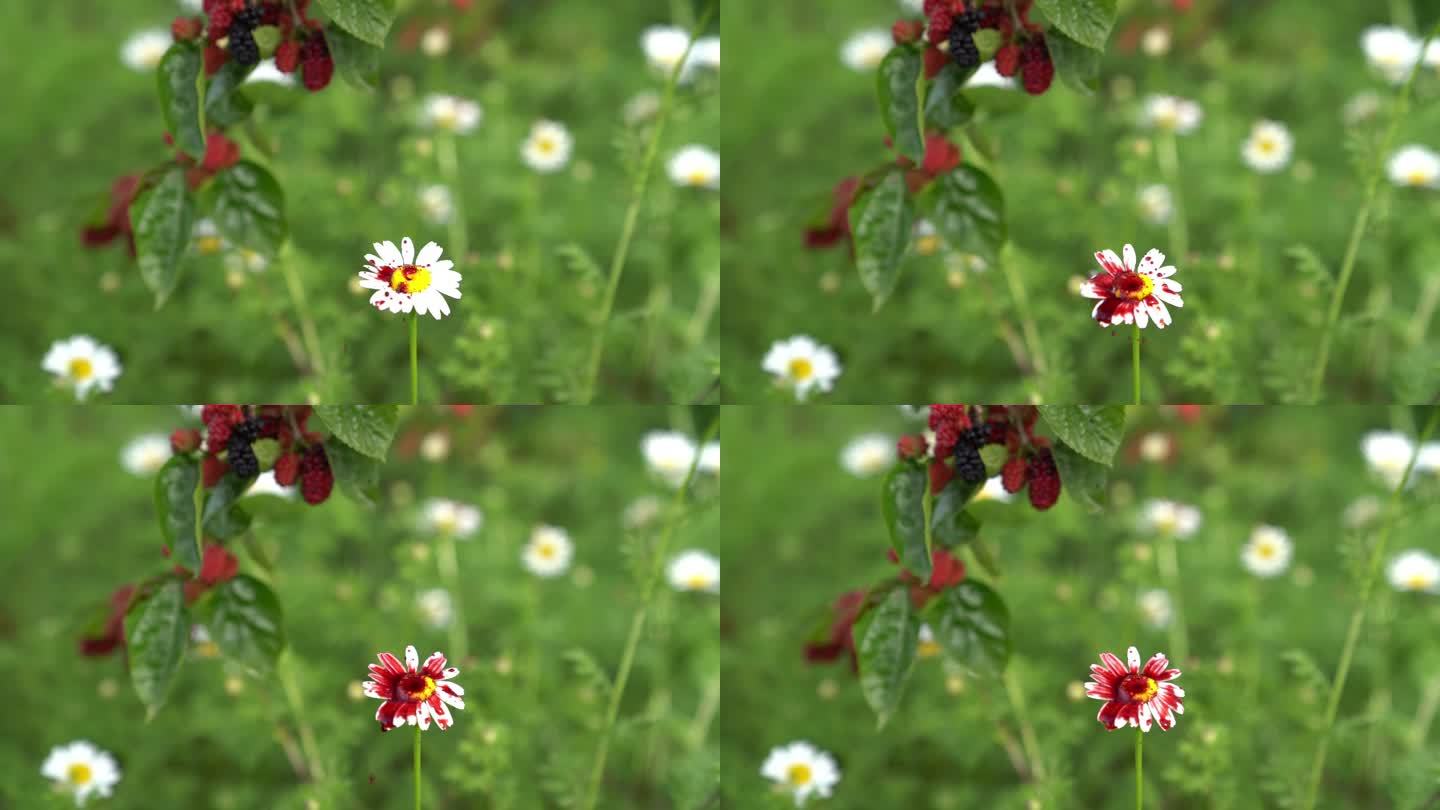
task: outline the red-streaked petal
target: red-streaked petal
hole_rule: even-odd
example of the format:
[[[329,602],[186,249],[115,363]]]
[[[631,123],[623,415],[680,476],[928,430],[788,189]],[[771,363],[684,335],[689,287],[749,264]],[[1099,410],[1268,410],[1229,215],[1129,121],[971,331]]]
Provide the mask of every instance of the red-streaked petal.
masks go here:
[[[1131,645],[1127,651],[1128,671],[1138,673],[1141,665],[1141,659],[1137,648]]]
[[[386,652],[381,652],[377,657],[387,670],[394,674],[404,674],[404,669],[397,658],[390,653]]]
[[[412,645],[407,645],[405,649],[405,670],[412,673],[418,672],[419,663],[418,650]]]
[[[1137,272],[1143,273],[1148,275],[1153,273],[1159,269],[1164,263],[1165,255],[1157,249],[1152,249],[1147,252],[1137,268]]]
[[[1097,714],[1097,720],[1108,730],[1112,730],[1118,727],[1115,724],[1121,705],[1117,702],[1111,701],[1104,704]]]
[[[395,726],[395,719],[397,712],[405,705],[400,701],[387,701],[378,708],[376,714],[376,719],[380,724],[383,731],[387,731]]]
[[[430,711],[434,717],[437,725],[441,730],[445,730],[453,724],[453,717],[448,707],[440,698],[438,694],[432,694],[427,701]]]
[[[1092,698],[1104,700],[1113,700],[1115,695],[1113,683],[1103,683],[1087,682],[1084,686],[1086,695]]]
[[[366,681],[363,685],[363,692],[366,696],[383,700],[390,700],[393,696],[393,690],[391,685]]]
[[[1164,672],[1167,668],[1169,663],[1167,657],[1162,653],[1156,652],[1146,663],[1143,672],[1148,677],[1159,679],[1160,674]]]
[[[1113,275],[1118,274],[1124,271],[1124,267],[1121,263],[1120,259],[1113,250],[1106,249],[1095,253],[1095,257],[1097,261],[1106,272]]]
[[[1117,656],[1107,652],[1101,654],[1100,657],[1107,669],[1114,675],[1118,677],[1123,676],[1127,674],[1127,670]]]
[[[439,679],[446,663],[446,659],[444,655],[437,651],[427,658],[423,666],[423,672],[433,678]]]
[[[1080,294],[1084,297],[1094,299],[1102,299],[1106,297],[1107,293],[1101,290],[1095,282],[1091,281],[1085,281],[1080,288]],[[1110,278],[1106,275],[1105,278]]]
[[[428,730],[432,721],[432,716],[429,708],[428,703],[423,702],[416,704],[416,711],[415,715],[420,729],[422,731]]]
[[[1147,326],[1150,316],[1150,311],[1148,307],[1144,306],[1139,306],[1134,309],[1136,324],[1142,329]]]
[[[464,700],[452,690],[447,688],[452,685],[445,684],[437,685],[437,690],[434,694],[447,704],[457,709],[464,709],[465,705]]]

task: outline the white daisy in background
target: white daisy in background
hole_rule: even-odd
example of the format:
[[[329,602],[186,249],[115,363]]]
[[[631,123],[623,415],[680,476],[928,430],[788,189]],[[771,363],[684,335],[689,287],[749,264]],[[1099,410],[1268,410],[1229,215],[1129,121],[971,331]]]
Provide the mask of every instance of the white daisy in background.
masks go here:
[[[568,534],[564,529],[547,525],[540,525],[533,530],[530,540],[523,551],[522,557],[525,567],[532,573],[545,579],[561,575],[568,569],[573,557],[573,544]]]
[[[1201,512],[1195,507],[1164,499],[1152,499],[1144,504],[1140,522],[1141,529],[1174,536],[1180,539],[1189,538],[1198,530],[1202,522]]]
[[[975,502],[992,501],[1003,503],[1009,502],[1014,496],[1004,488],[1002,478],[998,475],[987,479],[985,483],[974,496]]]
[[[778,341],[773,344],[763,359],[762,368],[773,375],[777,383],[793,389],[797,400],[804,401],[812,390],[829,392],[842,370],[837,358],[831,349],[804,335],[797,335],[786,340]]]
[[[1402,84],[1421,56],[1420,41],[1403,29],[1391,26],[1372,26],[1362,33],[1361,44],[1369,65],[1380,73],[1392,84]]]
[[[1432,39],[1423,52],[1422,60],[1425,65],[1440,72],[1440,39]]]
[[[42,369],[56,376],[57,384],[74,388],[77,400],[84,400],[93,389],[108,393],[113,387],[114,381],[120,376],[122,368],[114,351],[86,335],[79,335],[53,343],[42,360]]]
[[[420,49],[427,57],[439,57],[449,52],[451,42],[450,33],[444,26],[432,26],[423,32],[420,43]]]
[[[141,435],[127,443],[122,450],[121,457],[123,467],[129,472],[138,476],[149,476],[158,471],[172,456],[170,441],[168,436],[159,433]]]
[[[891,32],[886,29],[870,29],[855,33],[843,43],[841,51],[842,62],[852,70],[861,71],[870,71],[876,68],[894,45],[894,41]]]
[[[1342,117],[1346,124],[1354,126],[1372,117],[1380,111],[1382,102],[1379,94],[1372,91],[1362,91],[1347,101],[1342,110]]]
[[[1242,147],[1242,155],[1246,164],[1253,170],[1263,173],[1273,173],[1283,168],[1289,163],[1293,149],[1293,137],[1290,132],[1282,123],[1262,119],[1254,125],[1248,138]]]
[[[1150,225],[1164,225],[1168,223],[1173,215],[1174,209],[1172,193],[1168,187],[1162,184],[1153,184],[1141,188],[1137,196],[1137,200],[1141,218]]]
[[[691,59],[696,67],[719,72],[721,65],[721,38],[716,36],[698,38],[692,48]]]
[[[637,126],[653,118],[658,112],[661,100],[659,94],[649,90],[638,93],[626,102],[622,111],[623,119],[628,126]]]
[[[897,453],[896,440],[887,434],[872,433],[858,436],[845,445],[841,453],[841,463],[844,469],[856,477],[864,478],[880,474],[888,470],[895,462]]]
[[[477,507],[447,499],[436,498],[428,500],[423,504],[420,525],[422,529],[436,534],[449,535],[463,539],[473,535],[483,526],[483,515]]]
[[[933,631],[929,623],[923,623],[919,628],[917,640],[917,657],[924,659],[933,658],[942,654],[943,648],[936,639]]]
[[[226,269],[233,272],[261,273],[268,269],[270,261],[263,253],[242,247],[227,252],[224,259]]]
[[[1411,549],[1400,553],[1393,558],[1387,568],[1387,577],[1391,585],[1397,590],[1419,592],[1440,593],[1440,560],[1423,550]]]
[[[633,531],[642,529],[651,524],[659,517],[663,507],[661,499],[653,495],[642,495],[627,505],[622,515],[622,524],[625,529]]]
[[[902,416],[908,419],[918,420],[927,418],[929,413],[929,405],[902,404],[896,406]]]
[[[701,550],[688,550],[682,552],[672,559],[667,568],[667,578],[674,590],[718,593],[720,585],[720,561],[713,555]]]
[[[1365,495],[1359,497],[1347,506],[1342,517],[1342,521],[1347,528],[1354,530],[1362,529],[1370,524],[1380,516],[1382,509],[1382,503],[1380,499],[1371,495]]]
[[[184,10],[197,13],[203,11],[203,0],[180,0],[180,5]]]
[[[113,756],[87,741],[83,740],[52,748],[41,768],[42,775],[56,783],[57,788],[74,795],[77,806],[83,806],[92,796],[109,797],[114,787],[120,781],[120,770]]]
[[[1152,628],[1163,629],[1169,625],[1173,616],[1173,606],[1171,598],[1168,592],[1162,589],[1151,589],[1141,593],[1137,603],[1142,617],[1145,623]]]
[[[690,36],[686,30],[675,26],[651,26],[642,33],[641,44],[649,65],[662,76],[668,76],[680,62],[690,44]],[[696,63],[692,49],[692,54],[683,67],[678,78],[679,83],[688,82],[693,76]]]
[[[293,498],[297,492],[295,486],[286,487],[279,484],[272,469],[261,473],[246,491],[244,496],[263,495],[270,495],[285,498]]]
[[[772,749],[761,767],[761,775],[776,783],[778,788],[793,795],[797,807],[803,806],[808,799],[817,796],[823,798],[829,797],[840,778],[840,772],[833,757],[807,742],[799,741]]]
[[[549,173],[557,171],[565,166],[570,159],[573,148],[573,137],[563,124],[547,120],[540,120],[534,124],[521,150],[524,162],[531,168],[542,173]]]
[[[435,430],[424,435],[419,446],[419,455],[425,460],[433,463],[443,461],[449,456],[451,444],[449,434],[442,430]]]
[[[417,607],[426,624],[433,628],[443,628],[448,626],[453,618],[453,601],[449,592],[441,587],[420,592],[417,597]]]
[[[1172,40],[1170,30],[1163,26],[1154,26],[1144,31],[1141,38],[1141,49],[1147,56],[1156,57],[1163,56],[1169,52]]]
[[[1440,474],[1440,442],[1428,442],[1420,446],[1417,457],[1415,467],[1416,474],[1428,474],[1433,475]]]
[[[121,55],[122,61],[133,70],[143,72],[154,71],[174,41],[169,30],[155,29],[147,29],[136,33],[129,37],[122,46]]]
[[[1411,144],[1401,147],[1391,156],[1387,164],[1387,174],[1394,185],[1418,188],[1440,188],[1440,155],[1424,146]]]
[[[1006,77],[998,73],[993,60],[981,63],[976,70],[965,83],[965,87],[994,87],[1006,89],[1013,89],[1016,85],[1015,77]]]
[[[703,473],[714,475],[719,475],[721,467],[721,444],[717,441],[713,441],[706,444],[701,448],[697,471]]]
[[[191,243],[197,253],[208,256],[218,255],[225,249],[226,243],[213,220],[209,218],[203,218],[196,221],[192,227]]]
[[[429,223],[439,225],[448,224],[453,216],[454,210],[453,197],[449,188],[442,185],[430,185],[422,188],[418,195],[421,213]]]
[[[1138,445],[1138,452],[1141,459],[1147,462],[1156,463],[1165,461],[1173,456],[1175,449],[1174,437],[1167,433],[1154,431],[1143,434]]]
[[[924,0],[899,0],[899,4],[903,10],[910,13],[919,14],[923,13]]]
[[[930,256],[936,254],[944,247],[944,243],[933,223],[926,219],[917,219],[912,227],[911,244],[914,253],[921,256]]]
[[[1283,529],[1268,525],[1260,525],[1253,529],[1248,544],[1243,548],[1241,556],[1244,566],[1254,575],[1265,578],[1274,577],[1284,572],[1289,566],[1293,553],[1293,545],[1291,539]]]
[[[1173,132],[1180,135],[1188,134],[1197,128],[1203,118],[1203,112],[1197,102],[1169,95],[1153,95],[1146,98],[1143,117],[1146,124],[1151,127],[1163,131]]]
[[[1366,434],[1362,441],[1362,452],[1370,469],[1379,476],[1388,487],[1393,488],[1399,485],[1405,470],[1415,452],[1414,442],[1405,434],[1392,431],[1375,431]]]
[[[412,239],[404,237],[398,250],[393,242],[374,243],[375,254],[366,254],[367,267],[359,273],[360,287],[374,291],[368,302],[378,310],[404,314],[414,311],[421,315],[430,314],[437,320],[451,313],[445,296],[457,299],[462,297],[460,290],[461,274],[453,270],[454,261],[440,259],[443,249],[434,242],[427,243],[417,254]]]
[[[459,134],[469,134],[480,124],[484,112],[476,102],[451,95],[433,94],[425,97],[421,122],[434,129]]]
[[[243,84],[262,83],[267,83],[285,86],[293,86],[297,84],[296,74],[287,74],[279,70],[273,58],[268,58],[259,62],[244,79]]]
[[[683,483],[696,459],[697,448],[694,441],[686,434],[674,431],[651,431],[642,438],[642,454],[650,470],[672,487],[679,488]]]
[[[704,146],[691,144],[683,147],[671,156],[666,167],[673,184],[684,187],[718,189],[720,184],[720,156],[714,151]]]

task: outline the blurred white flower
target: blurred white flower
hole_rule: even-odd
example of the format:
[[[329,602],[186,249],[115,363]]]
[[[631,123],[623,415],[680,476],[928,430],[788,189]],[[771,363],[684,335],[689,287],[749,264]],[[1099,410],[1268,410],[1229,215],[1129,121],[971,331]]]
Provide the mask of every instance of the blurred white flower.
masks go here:
[[[672,559],[667,568],[667,578],[674,590],[718,593],[720,585],[720,562],[715,556],[700,550],[688,550],[682,552]]]
[[[426,56],[437,57],[446,54],[450,48],[450,32],[445,26],[435,26],[425,30],[420,40],[420,49]]]
[[[1143,435],[1139,442],[1139,455],[1142,460],[1153,463],[1162,462],[1170,458],[1174,450],[1174,439],[1170,434],[1158,431],[1152,431]]]
[[[109,797],[114,787],[120,780],[120,770],[113,756],[87,741],[80,740],[52,748],[41,768],[41,774],[54,782],[57,790],[72,794],[78,806],[83,806],[92,796]]]
[[[1372,91],[1362,91],[1347,101],[1342,112],[1342,118],[1348,125],[1354,125],[1362,122],[1378,113],[1381,107],[1381,100],[1380,95]]]
[[[1263,173],[1272,173],[1283,168],[1289,163],[1293,149],[1293,138],[1290,131],[1281,123],[1262,119],[1254,125],[1251,132],[1242,149],[1242,155],[1246,164],[1253,170]]]
[[[1138,605],[1144,622],[1152,628],[1161,629],[1169,625],[1173,617],[1173,607],[1171,598],[1168,592],[1162,589],[1153,589],[1142,592],[1138,599]]]
[[[649,525],[659,516],[662,508],[662,501],[654,495],[645,495],[637,498],[625,507],[622,517],[622,525],[628,530],[637,530]]]
[[[152,71],[156,68],[173,42],[173,38],[169,30],[157,29],[146,29],[131,35],[123,44],[121,52],[122,61],[131,69],[142,72]]]
[[[933,630],[928,623],[922,623],[918,632],[916,653],[918,658],[925,659],[936,657],[943,653],[943,648],[935,637]]]
[[[1415,443],[1405,434],[1392,431],[1375,431],[1367,434],[1362,440],[1362,453],[1371,470],[1379,476],[1390,489],[1399,485],[1411,458],[1415,453]]]
[[[1293,554],[1293,544],[1287,533],[1283,529],[1268,525],[1259,525],[1253,529],[1248,544],[1243,548],[1241,556],[1244,566],[1254,575],[1265,578],[1277,576],[1288,568]]]
[[[1348,505],[1343,515],[1343,521],[1345,526],[1350,529],[1361,529],[1368,525],[1380,516],[1382,505],[1380,499],[1371,495],[1363,495]]]
[[[771,750],[761,767],[761,775],[775,783],[778,789],[791,794],[799,808],[811,797],[828,798],[840,779],[840,772],[833,757],[807,742],[797,741]]]
[[[691,60],[696,67],[719,71],[721,66],[721,38],[717,36],[710,36],[697,39],[692,49]]]
[[[422,214],[431,224],[448,224],[453,216],[454,211],[453,198],[448,187],[441,185],[432,185],[421,188],[418,196]]]
[[[269,266],[269,260],[262,254],[248,248],[241,247],[227,252],[224,257],[225,269],[236,272],[247,272],[256,273],[265,271]]]
[[[627,101],[622,112],[625,123],[630,126],[635,126],[645,122],[654,117],[660,107],[660,95],[649,90],[638,93]]]
[[[895,43],[891,33],[888,29],[869,29],[854,34],[843,43],[841,51],[841,57],[844,64],[853,70],[860,71],[870,71],[877,67]]]
[[[944,245],[943,241],[933,223],[926,219],[917,219],[912,227],[911,242],[912,250],[916,255],[925,256],[931,256],[938,252]]]
[[[470,537],[483,526],[483,515],[477,507],[447,499],[434,498],[428,500],[423,504],[420,524],[421,528],[433,533],[453,536],[461,539]]]
[[[158,471],[172,456],[171,446],[168,436],[156,433],[138,436],[126,444],[122,450],[121,457],[123,467],[129,472],[138,476],[149,476]]]
[[[481,106],[472,101],[451,95],[437,94],[425,97],[421,122],[434,129],[461,134],[470,133],[479,125],[483,117]]]
[[[1016,85],[1015,77],[1006,77],[999,74],[993,60],[981,63],[976,70],[965,83],[965,87],[995,87],[1007,89],[1013,89]]]
[[[1147,55],[1153,57],[1162,56],[1169,52],[1171,44],[1171,34],[1168,28],[1161,26],[1154,26],[1146,30],[1141,36],[1141,50]]]
[[[207,217],[196,220],[192,226],[191,233],[191,242],[196,252],[202,255],[218,255],[225,248],[226,243],[213,219]]]
[[[896,406],[904,417],[911,419],[924,419],[928,417],[929,411],[929,405],[900,404]]]
[[[841,453],[841,462],[844,469],[855,476],[863,478],[883,473],[893,465],[897,457],[896,441],[892,436],[876,433],[871,433],[858,436],[845,445]]]
[[[650,470],[672,487],[679,488],[683,483],[692,465],[696,463],[697,448],[694,441],[686,434],[674,431],[651,431],[642,438],[642,453]]]
[[[540,120],[534,124],[522,148],[522,157],[529,167],[541,173],[552,173],[562,168],[569,162],[573,148],[573,137],[565,126],[554,121]]]
[[[1152,95],[1145,99],[1144,120],[1150,127],[1163,131],[1173,132],[1180,135],[1188,134],[1197,128],[1203,118],[1203,112],[1197,102],[1169,95]]]
[[[1198,530],[1202,522],[1201,512],[1195,507],[1164,499],[1152,499],[1144,504],[1140,525],[1142,529],[1170,535],[1180,539],[1189,538]]]
[[[1400,553],[1392,559],[1387,569],[1387,579],[1396,590],[1435,593],[1440,592],[1440,561],[1426,551],[1415,549],[1411,549]]]
[[[681,186],[716,189],[720,184],[720,156],[714,151],[701,145],[687,145],[678,150],[668,161],[668,172],[674,184]]]
[[[122,368],[113,350],[86,335],[79,335],[53,343],[42,360],[42,369],[55,376],[57,384],[74,389],[77,401],[85,399],[92,390],[107,392],[112,390],[114,382],[121,374]]]
[[[453,601],[449,592],[445,589],[437,588],[423,591],[417,596],[417,607],[427,625],[434,628],[443,628],[448,626],[453,619]]]
[[[1141,216],[1147,223],[1155,225],[1163,225],[1168,223],[1173,214],[1174,209],[1171,191],[1167,186],[1159,184],[1154,184],[1142,187],[1137,196]]]
[[[295,487],[286,487],[279,484],[272,469],[261,473],[246,491],[244,496],[259,495],[271,495],[289,498],[294,497],[296,493]]]
[[[717,441],[713,441],[706,444],[701,448],[698,466],[698,472],[716,475],[720,474],[721,456],[721,444]]]
[[[296,85],[295,75],[281,72],[272,57],[259,62],[245,79],[243,83],[270,83],[282,85]]]
[[[203,11],[203,0],[180,0],[180,5],[184,10],[197,13]]]
[[[1392,183],[1398,186],[1440,188],[1440,155],[1423,146],[1411,144],[1399,148],[1390,158],[1387,164],[1387,173]]]
[[[530,540],[522,554],[522,559],[526,568],[535,575],[544,578],[549,578],[561,575],[568,569],[573,557],[573,544],[568,534],[564,529],[547,525],[539,525],[533,530]]]
[[[435,430],[424,435],[419,446],[419,454],[423,459],[432,463],[442,461],[448,457],[450,450],[450,439],[449,434],[442,430]]]
[[[1403,29],[1391,26],[1372,26],[1362,33],[1361,44],[1369,65],[1380,73],[1392,84],[1402,84],[1420,57],[1420,41]]]
[[[690,35],[685,29],[673,26],[652,26],[643,32],[641,42],[643,50],[652,69],[664,76],[668,76],[685,56],[686,50],[690,43]],[[696,66],[696,58],[692,48],[691,56],[687,59],[677,79],[679,83],[687,83],[693,78]]]
[[[919,14],[923,13],[924,0],[898,0],[902,10],[915,14]]]
[[[1416,461],[1415,469],[1417,474],[1440,474],[1440,442],[1428,442],[1420,446]]]
[[[974,496],[975,502],[988,501],[994,501],[1003,503],[1011,501],[1014,496],[1003,487],[1002,477],[997,475],[987,479],[985,483]]]
[[[773,344],[763,359],[762,368],[773,375],[779,384],[793,389],[797,400],[804,401],[812,390],[829,392],[842,369],[833,351],[804,335],[797,335],[786,340],[778,341]]]

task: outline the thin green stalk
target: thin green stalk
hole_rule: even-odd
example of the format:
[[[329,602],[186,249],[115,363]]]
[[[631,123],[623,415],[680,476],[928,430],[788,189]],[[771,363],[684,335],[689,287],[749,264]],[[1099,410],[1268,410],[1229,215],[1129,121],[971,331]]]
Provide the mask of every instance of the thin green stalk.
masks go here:
[[[711,0],[701,18],[691,33],[690,42],[668,76],[652,133],[631,191],[631,201],[625,215],[619,240],[609,268],[609,275],[588,362],[579,393],[578,404],[590,404],[593,398],[609,325],[630,245],[635,232],[649,177],[657,158],[662,134],[672,106],[680,73],[688,59],[695,41],[705,29],[716,9],[716,0]]]
[[[305,347],[310,370],[318,374],[324,374],[324,356],[322,347],[314,321],[310,314],[303,287],[290,260],[290,249],[287,243],[276,261],[285,280],[288,292],[300,323],[301,334]]]
[[[1173,131],[1164,131],[1158,139],[1157,156],[1164,180],[1171,190],[1173,211],[1169,223],[1171,247],[1177,263],[1185,261],[1188,253],[1188,234],[1179,167],[1177,137]]]
[[[413,754],[413,760],[415,795],[415,810],[421,810],[422,806],[421,756],[422,734],[420,726],[417,724],[415,728]]]
[[[294,717],[299,734],[303,752],[308,761],[307,765],[312,780],[319,781],[324,778],[323,766],[315,736],[306,719],[303,700],[296,680],[290,653],[285,652],[277,659],[276,672],[289,708]]]
[[[1410,91],[1424,61],[1417,59],[1397,97],[1395,109],[1383,138],[1375,153],[1364,197],[1351,231],[1321,336],[1320,346],[1312,376],[1309,400],[1310,404],[1318,402],[1328,363],[1333,333],[1355,265],[1361,240],[1365,232],[1384,172],[1383,167],[1400,123],[1408,110]],[[1427,34],[1421,47],[1422,52],[1440,31],[1440,21]]]
[[[436,152],[442,176],[450,194],[452,209],[449,221],[450,242],[449,249],[457,265],[463,264],[467,254],[467,235],[462,196],[457,146],[455,135],[449,132],[444,132],[438,135]]]
[[[1411,750],[1417,749],[1424,745],[1438,708],[1440,708],[1440,674],[1436,674],[1428,681],[1424,689],[1407,741]]]
[[[1146,733],[1137,730],[1136,735],[1135,761],[1136,779],[1136,806],[1137,810],[1143,810],[1143,741]]]
[[[452,616],[449,628],[451,657],[457,661],[462,661],[466,658],[468,636],[462,602],[457,549],[453,535],[448,532],[443,532],[439,539],[437,554],[437,565],[443,583],[450,596],[452,608]]]
[[[195,528],[193,540],[198,561],[203,561],[204,557],[203,531],[204,519],[204,505],[206,497],[203,475],[197,475],[196,484],[192,494],[192,503],[195,517],[194,524]]]
[[[1185,622],[1178,569],[1178,557],[1175,538],[1172,531],[1164,531],[1161,535],[1156,557],[1159,570],[1166,589],[1170,593],[1173,614],[1170,626],[1172,660],[1182,663],[1188,659],[1188,640]]]
[[[1424,339],[1431,320],[1440,301],[1440,273],[1430,273],[1427,278],[1417,303],[1416,310],[1411,320],[1407,333],[1407,341],[1412,347],[1421,343]]]
[[[1312,766],[1304,810],[1314,810],[1317,798],[1332,729],[1338,714],[1339,705],[1348,673],[1364,622],[1375,583],[1385,554],[1401,496],[1406,488],[1418,458],[1420,448],[1430,437],[1440,420],[1440,407],[1434,407],[1400,480],[1390,497],[1386,510],[1385,521],[1370,557],[1366,575],[1361,585],[1360,599],[1352,614],[1337,670],[1327,703],[1324,723]]]
[[[411,313],[409,328],[409,349],[411,388],[411,405],[418,405],[418,313]]]
[[[642,586],[641,601],[633,617],[608,705],[584,800],[581,805],[582,810],[595,810],[597,804],[613,729],[617,721],[621,702],[648,615],[668,556],[670,543],[698,468],[699,458],[698,452],[692,462],[685,478],[673,497],[671,509],[654,550],[654,562]],[[713,439],[719,428],[718,417],[710,425],[698,446],[703,446]]]
[[[540,690],[540,654],[544,641],[538,631],[539,595],[539,587],[537,578],[533,576],[527,578],[525,598],[524,625],[531,636],[528,664],[526,668],[526,689],[532,705],[538,705]]]
[[[1045,771],[1037,737],[1024,709],[1028,704],[1024,699],[1022,689],[1015,672],[1014,660],[1006,667],[1002,677],[1008,699],[1020,729],[1021,742],[1028,760],[1031,776],[1037,783],[1045,781]]]
[[[1133,404],[1140,405],[1142,401],[1141,392],[1140,356],[1141,348],[1141,328],[1137,322],[1132,329],[1132,361],[1133,383]]]

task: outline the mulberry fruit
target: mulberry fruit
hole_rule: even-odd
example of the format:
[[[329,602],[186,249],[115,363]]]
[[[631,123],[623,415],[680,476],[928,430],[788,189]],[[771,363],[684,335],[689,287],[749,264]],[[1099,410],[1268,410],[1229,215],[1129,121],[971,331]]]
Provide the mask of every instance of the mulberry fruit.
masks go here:
[[[174,430],[170,437],[171,448],[173,453],[178,454],[188,453],[198,449],[201,441],[199,430],[185,428]]]
[[[996,53],[994,59],[997,72],[1003,77],[1012,77],[1019,71],[1021,52],[1020,46],[1011,43],[1002,46]]]
[[[1043,449],[1030,459],[1027,469],[1029,480],[1029,498],[1033,507],[1038,510],[1045,510],[1056,504],[1061,488],[1061,481],[1050,450]]]
[[[226,461],[237,476],[243,479],[253,478],[259,475],[259,463],[250,442],[238,433],[233,433],[227,446]]]
[[[274,467],[274,471],[276,483],[283,487],[293,486],[298,479],[301,456],[297,453],[285,453],[276,460]]]
[[[1021,67],[1023,86],[1029,95],[1039,95],[1044,93],[1052,83],[1054,74],[1054,67],[1043,39],[1037,37],[1026,44],[1021,56]]]
[[[277,69],[286,74],[293,73],[299,67],[301,47],[299,43],[293,40],[288,40],[278,45],[275,52],[275,62]]]
[[[322,445],[314,445],[306,451],[299,464],[299,470],[301,477],[301,491],[303,499],[309,504],[316,505],[325,501],[329,497],[335,480]]]
[[[955,473],[962,480],[971,484],[982,484],[988,477],[984,462],[978,450],[985,443],[988,436],[988,428],[982,425],[961,431],[955,447]]]

